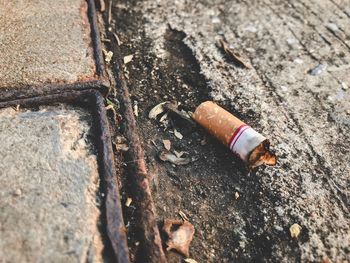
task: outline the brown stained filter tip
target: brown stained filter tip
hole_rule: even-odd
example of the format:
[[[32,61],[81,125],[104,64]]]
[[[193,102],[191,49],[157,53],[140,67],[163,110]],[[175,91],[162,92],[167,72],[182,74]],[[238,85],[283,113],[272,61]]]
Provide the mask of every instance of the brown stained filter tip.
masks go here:
[[[166,247],[167,245],[167,251],[174,250],[186,257],[189,257],[189,247],[194,235],[195,230],[193,225],[187,221],[168,219],[164,221],[163,231],[167,236]]]

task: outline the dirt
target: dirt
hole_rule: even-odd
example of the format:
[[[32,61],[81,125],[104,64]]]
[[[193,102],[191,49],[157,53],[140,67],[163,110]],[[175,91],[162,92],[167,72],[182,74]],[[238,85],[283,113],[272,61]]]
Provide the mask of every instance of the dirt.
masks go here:
[[[101,196],[99,192],[100,183],[95,149],[91,141],[92,133],[91,129],[92,121],[91,114],[84,109],[61,104],[56,106],[43,106],[36,110],[7,108],[0,110],[0,140],[2,141],[0,167],[0,257],[3,262],[104,262],[105,246],[101,233]]]
[[[140,129],[149,170],[153,178],[153,196],[157,209],[159,224],[166,218],[179,218],[179,210],[186,214],[196,231],[190,250],[190,257],[200,262],[336,262],[350,261],[350,220],[349,216],[350,144],[350,80],[347,71],[350,58],[349,45],[350,36],[346,26],[350,19],[348,10],[342,8],[346,1],[221,1],[177,1],[171,4],[161,1],[115,1],[112,11],[114,20],[108,27],[119,36],[122,43],[119,58],[133,53],[133,59],[124,68],[133,103],[138,109],[136,118]],[[249,172],[245,165],[199,127],[192,127],[170,116],[167,124],[147,118],[149,111],[159,103],[172,100],[180,103],[179,109],[194,111],[195,107],[205,100],[213,100],[269,138],[279,158],[277,167],[264,167]],[[133,216],[134,206],[124,207],[132,257],[134,262],[144,262],[137,254],[138,247],[137,222]],[[190,158],[190,164],[177,166],[160,161],[159,155],[163,148],[162,140],[171,140],[171,150],[186,151],[184,157]],[[232,63],[218,47],[217,41],[222,38],[252,63],[252,69],[244,69]],[[296,223],[302,227],[299,238],[292,238],[288,229]],[[170,251],[167,256],[169,262],[181,262],[182,257]],[[312,70],[321,64],[324,70],[310,75]],[[174,135],[174,128],[184,136],[182,140]],[[129,195],[125,187],[124,200]]]

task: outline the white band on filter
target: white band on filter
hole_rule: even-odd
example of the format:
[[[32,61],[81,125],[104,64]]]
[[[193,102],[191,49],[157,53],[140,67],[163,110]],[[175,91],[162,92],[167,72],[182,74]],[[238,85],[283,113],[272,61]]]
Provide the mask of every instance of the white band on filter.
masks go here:
[[[235,132],[232,137],[230,141],[230,145],[229,145],[232,152],[238,155],[242,160],[247,161],[248,161],[249,154],[260,144],[265,140],[267,139],[259,133],[257,132],[249,126],[245,125],[241,125]]]

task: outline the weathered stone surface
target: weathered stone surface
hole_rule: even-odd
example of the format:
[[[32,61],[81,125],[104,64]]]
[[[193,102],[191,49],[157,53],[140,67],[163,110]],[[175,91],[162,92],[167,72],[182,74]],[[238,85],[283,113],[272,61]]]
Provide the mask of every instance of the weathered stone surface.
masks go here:
[[[348,71],[350,62],[349,41],[349,1],[331,0],[315,0],[277,1],[269,0],[247,1],[220,0],[210,1],[193,1],[179,0],[170,5],[168,1],[133,1],[115,6],[115,31],[125,45],[121,45],[122,56],[135,54],[132,62],[126,65],[129,77],[128,84],[139,109],[137,120],[140,126],[147,157],[155,185],[154,196],[160,218],[175,218],[180,210],[186,214],[197,230],[190,249],[190,256],[200,262],[349,262],[350,248],[349,186],[350,182],[350,76]],[[185,111],[192,111],[204,100],[213,100],[233,113],[270,139],[279,158],[278,165],[249,172],[226,149],[200,129],[187,130],[171,119],[168,125],[148,119],[149,109],[166,100],[176,100]],[[159,155],[152,142],[160,145],[164,139],[171,140],[172,150],[187,152],[195,161],[185,166],[173,167],[169,164],[159,162]],[[252,63],[253,69],[244,69],[234,64],[216,44],[221,38]],[[299,238],[292,238],[289,229],[294,223],[301,226]],[[328,65],[319,74],[311,75],[310,71],[319,65]],[[171,133],[175,129],[185,136],[180,140]],[[169,262],[181,262],[169,254]]]
[[[88,262],[100,262],[103,247],[98,226],[100,212],[97,197],[99,178],[96,156],[88,137],[90,133],[91,117],[89,113],[77,107],[61,105],[57,107],[47,107],[36,111],[16,110],[9,108],[0,110],[0,220],[0,257],[3,262]]]
[[[13,1],[5,0],[0,0],[0,88],[28,85],[37,85],[54,82],[69,83],[94,77],[95,71],[95,67],[91,45],[90,32],[90,27],[87,15],[87,2],[80,0],[51,0],[27,1],[17,0]]]

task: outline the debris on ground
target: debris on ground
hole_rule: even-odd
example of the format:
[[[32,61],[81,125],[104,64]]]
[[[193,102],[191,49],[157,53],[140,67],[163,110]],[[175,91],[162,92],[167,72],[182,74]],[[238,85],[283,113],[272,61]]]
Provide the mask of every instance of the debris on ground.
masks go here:
[[[182,220],[186,221],[190,221],[189,220],[187,216],[184,212],[180,210],[178,214],[179,214],[182,219]]]
[[[240,54],[231,47],[222,39],[220,39],[218,43],[218,45],[225,53],[229,58],[231,60],[235,63],[244,68],[251,69],[253,69],[252,68],[251,64],[244,59]]]
[[[237,118],[213,102],[208,101],[199,105],[192,116],[194,120],[225,145],[230,148],[231,151],[238,156],[252,168],[256,167],[263,164],[272,165],[276,165],[277,159],[275,155],[269,151],[269,142],[265,137]]]
[[[299,234],[300,235],[302,227],[298,224],[296,223],[292,225],[289,230],[290,232],[291,237],[294,238],[298,238]]]
[[[163,144],[165,149],[168,151],[170,151],[171,147],[171,141],[169,140],[163,140]]]
[[[173,151],[175,155],[179,158],[183,156],[183,155],[187,153],[188,155],[188,152],[182,151],[179,152],[175,150]]]
[[[125,203],[125,206],[128,207],[130,206],[132,202],[132,198],[128,197]]]
[[[190,258],[187,258],[183,260],[183,262],[188,263],[199,263],[195,260]]]
[[[168,101],[160,103],[153,107],[149,113],[148,117],[151,119],[156,119],[158,115],[162,114],[165,110],[164,105],[169,102]]]
[[[100,12],[104,12],[105,10],[105,4],[104,0],[100,0],[99,2],[100,6]]]
[[[135,117],[138,117],[138,102],[136,101],[134,101],[134,104],[133,109]]]
[[[124,64],[127,64],[132,61],[133,57],[132,53],[131,55],[124,56],[123,60]]]
[[[116,41],[118,46],[119,46],[123,43],[120,41],[120,39],[116,33],[114,32],[113,31],[113,35]]]
[[[190,125],[192,127],[196,126],[196,125],[191,118],[189,113],[183,110],[178,110],[178,104],[176,103],[166,103],[165,105],[164,103],[164,108],[170,113],[172,117],[177,118],[183,121],[186,125]]]
[[[163,231],[167,236],[167,240],[165,243],[167,247],[167,251],[174,250],[186,257],[189,257],[189,247],[194,235],[195,230],[193,225],[187,221],[168,219],[164,221]]]
[[[320,64],[318,65],[312,69],[310,71],[309,69],[309,74],[313,76],[315,76],[319,75],[324,72],[327,68],[327,64]]]
[[[115,148],[118,152],[119,151],[125,152],[129,150],[129,146],[128,146],[126,138],[122,136],[117,136],[116,139],[115,144]]]
[[[162,161],[166,161],[176,165],[186,165],[190,163],[192,161],[188,158],[184,158],[178,157],[172,153],[167,151],[162,151],[159,157]]]
[[[237,200],[240,196],[241,195],[237,192],[235,192],[235,199]]]
[[[183,140],[183,135],[175,129],[174,128],[174,133],[175,137],[176,137],[181,140],[182,138]]]
[[[111,61],[113,56],[113,52],[112,51],[108,51],[104,49],[102,49],[105,59],[105,61],[108,65]]]

